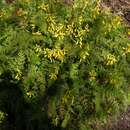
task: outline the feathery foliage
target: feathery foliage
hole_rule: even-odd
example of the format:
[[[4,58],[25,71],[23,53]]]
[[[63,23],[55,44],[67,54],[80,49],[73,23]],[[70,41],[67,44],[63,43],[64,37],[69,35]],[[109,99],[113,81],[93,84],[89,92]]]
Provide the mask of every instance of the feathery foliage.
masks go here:
[[[0,85],[0,104],[0,108],[3,113],[0,113],[0,120],[3,120],[3,124],[2,129],[15,129],[20,130],[24,129],[29,130],[49,130],[53,129],[78,130],[88,130],[98,121],[105,122],[110,114],[118,113],[121,110],[128,104],[129,94],[130,64],[130,42],[127,36],[127,29],[122,24],[121,18],[114,14],[113,15],[109,9],[100,9],[100,0],[76,0],[72,1],[50,0],[17,0],[11,4],[1,3],[0,14]],[[5,123],[7,126],[3,127]]]

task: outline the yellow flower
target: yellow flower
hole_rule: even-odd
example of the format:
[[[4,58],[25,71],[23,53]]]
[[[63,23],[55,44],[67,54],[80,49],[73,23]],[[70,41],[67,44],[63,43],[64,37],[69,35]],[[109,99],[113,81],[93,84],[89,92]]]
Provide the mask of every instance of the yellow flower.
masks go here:
[[[130,30],[128,30],[128,35],[130,35]]]
[[[89,80],[95,80],[97,75],[97,73],[93,70],[89,72]]]
[[[42,33],[38,31],[39,32],[33,32],[32,34],[36,36],[41,36],[42,34]]]
[[[84,20],[82,16],[81,15],[78,19],[79,24],[81,24]]]
[[[46,48],[45,50],[44,48],[44,52],[43,50],[45,57],[48,57],[52,62],[52,59],[56,59],[62,61],[63,62],[65,54],[65,50],[61,49],[63,50],[56,48],[57,49],[52,49]]]
[[[38,45],[36,45],[34,49],[35,53],[36,51],[37,56],[40,56],[43,52],[42,48]]]
[[[106,65],[112,65],[116,63],[117,61],[116,57],[114,55],[110,54],[108,54],[106,58]]]
[[[74,30],[73,31],[74,25],[73,21],[72,24],[68,25],[67,26],[66,31],[66,35],[68,35],[72,34]]]
[[[47,4],[42,3],[42,4],[38,6],[38,9],[43,9],[41,10],[47,11],[49,9],[49,5]]]
[[[89,32],[89,30],[87,26],[87,24],[85,28],[86,29],[82,29],[80,26],[78,29],[74,29],[73,32],[73,34],[76,40],[75,41],[76,45],[79,45],[82,49],[83,41],[85,34]]]
[[[30,98],[35,95],[31,92],[33,91],[29,91],[25,94]]]
[[[130,46],[129,44],[127,48],[123,48],[124,52],[123,55],[127,55],[125,54],[130,53]]]
[[[54,73],[52,73],[49,75],[50,79],[55,80],[57,79],[57,75]]]
[[[64,25],[60,23],[56,24],[58,23],[54,22],[56,21],[50,18],[48,21],[49,27],[48,26],[48,31],[54,35],[54,37],[58,38],[59,39],[63,39],[66,34],[65,32]]]
[[[112,21],[112,25],[115,29],[119,27],[121,23],[121,18],[118,16],[116,16]]]
[[[84,61],[89,55],[90,54],[86,51],[82,51],[80,54],[80,63],[83,59]]]
[[[16,71],[17,71],[15,78],[16,80],[20,80],[22,75],[22,73],[17,67]]]
[[[35,29],[36,25],[35,27],[35,24],[32,24],[30,25],[32,29]]]
[[[98,5],[97,8],[96,6],[93,10],[92,17],[93,19],[97,19],[96,18],[99,14],[100,13],[100,9]]]

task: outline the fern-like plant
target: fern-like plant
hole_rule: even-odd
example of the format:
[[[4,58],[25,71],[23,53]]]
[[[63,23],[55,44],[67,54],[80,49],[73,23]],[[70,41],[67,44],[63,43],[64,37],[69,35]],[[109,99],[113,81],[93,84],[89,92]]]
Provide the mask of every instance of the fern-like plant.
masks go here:
[[[5,2],[1,3],[0,14],[0,79],[1,86],[5,81],[10,84],[16,85],[22,93],[23,107],[23,123],[15,120],[12,129],[41,130],[45,129],[48,130],[54,129],[77,130],[91,130],[92,124],[97,123],[97,120],[103,122],[107,119],[110,114],[118,113],[121,110],[128,104],[130,69],[129,63],[130,51],[130,42],[127,35],[127,29],[122,25],[122,21],[120,17],[114,14],[112,14],[110,9],[100,9],[100,0],[76,0],[68,2],[60,0],[17,0],[10,4],[6,4]],[[14,111],[20,111],[20,106],[18,109],[14,109],[9,113],[2,104],[1,108],[7,115],[7,119]],[[14,117],[19,117],[18,112]],[[4,87],[5,90],[9,88]]]

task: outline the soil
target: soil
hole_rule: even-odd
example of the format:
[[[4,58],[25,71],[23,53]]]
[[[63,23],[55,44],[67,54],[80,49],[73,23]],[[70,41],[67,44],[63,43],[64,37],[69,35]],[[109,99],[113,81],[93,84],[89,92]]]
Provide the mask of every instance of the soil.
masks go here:
[[[105,8],[105,7],[109,7],[113,10],[112,11],[123,17],[125,22],[130,25],[130,0],[102,0],[101,2],[101,6]]]
[[[112,119],[111,124],[106,125],[104,129],[103,127],[103,130],[130,130],[130,105],[127,110],[128,111],[123,112],[117,119],[118,120],[113,121]]]

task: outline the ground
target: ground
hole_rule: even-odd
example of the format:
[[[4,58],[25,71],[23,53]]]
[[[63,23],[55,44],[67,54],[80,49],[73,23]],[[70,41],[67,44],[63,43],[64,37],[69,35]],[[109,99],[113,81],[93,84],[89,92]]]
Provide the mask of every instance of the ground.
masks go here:
[[[109,7],[113,10],[112,11],[123,17],[125,21],[126,22],[130,24],[130,0],[102,0],[101,5],[103,7]]]

